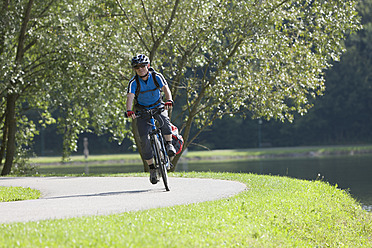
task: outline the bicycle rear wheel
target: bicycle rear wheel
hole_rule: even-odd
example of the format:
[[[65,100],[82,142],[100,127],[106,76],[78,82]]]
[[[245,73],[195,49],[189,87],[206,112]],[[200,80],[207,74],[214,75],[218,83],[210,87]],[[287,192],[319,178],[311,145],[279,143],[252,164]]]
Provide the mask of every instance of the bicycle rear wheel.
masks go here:
[[[170,191],[170,189],[168,183],[168,178],[166,164],[166,157],[165,152],[163,149],[164,146],[162,146],[157,136],[155,134],[154,139],[155,137],[154,151],[155,163],[156,163],[161,175],[166,191]]]

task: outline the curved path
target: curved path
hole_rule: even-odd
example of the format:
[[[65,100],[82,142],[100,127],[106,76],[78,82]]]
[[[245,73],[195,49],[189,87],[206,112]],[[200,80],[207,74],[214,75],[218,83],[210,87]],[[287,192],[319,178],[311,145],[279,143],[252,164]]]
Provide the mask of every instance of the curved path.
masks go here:
[[[0,179],[0,186],[17,186],[28,187],[40,190],[42,193],[42,198],[35,200],[31,200],[11,202],[4,202],[0,203],[0,223],[22,222],[96,215],[104,215],[162,207],[208,201],[229,197],[246,189],[244,184],[237,182],[224,180],[169,177],[170,192],[166,192],[161,181],[157,185],[152,185],[147,177],[28,177],[24,177],[10,178],[4,177]]]

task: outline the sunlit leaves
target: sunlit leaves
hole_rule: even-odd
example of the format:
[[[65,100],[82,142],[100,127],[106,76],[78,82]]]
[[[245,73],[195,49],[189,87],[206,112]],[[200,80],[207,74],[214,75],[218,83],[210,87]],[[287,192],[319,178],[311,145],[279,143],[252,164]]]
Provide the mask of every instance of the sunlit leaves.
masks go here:
[[[122,1],[118,0],[82,1],[65,0],[54,2],[35,2],[25,44],[26,50],[22,64],[15,64],[15,49],[25,1],[12,1],[7,11],[1,10],[2,15],[0,33],[5,34],[5,38],[0,45],[0,90],[20,93],[20,100],[47,113],[58,110],[61,129],[66,138],[65,151],[76,148],[76,139],[82,131],[111,132],[120,142],[127,133],[122,113],[125,103],[125,88],[133,73],[129,65],[130,58],[137,53],[145,53],[150,56],[154,67],[165,75],[171,86],[177,106],[182,106],[182,113],[177,114],[179,122],[202,129],[212,124],[213,120],[227,114],[233,115],[238,112],[244,112],[255,118],[262,117],[268,119],[292,120],[295,113],[305,114],[311,106],[311,100],[324,92],[324,72],[330,65],[330,60],[338,60],[344,49],[343,40],[348,33],[359,28],[355,10],[356,1],[309,1],[256,1],[214,0],[160,1]]]
[[[15,63],[15,58],[21,20],[26,2],[22,1],[11,1],[7,10],[2,17],[1,21],[6,23],[0,31],[5,34],[2,46],[6,48],[1,54],[0,68],[1,94],[12,92],[20,95],[19,99],[18,120],[23,118],[22,103],[26,103],[29,108],[39,109],[41,114],[39,124],[43,126],[54,123],[54,114],[58,114],[57,124],[64,135],[64,154],[68,154],[72,150],[76,150],[76,143],[78,135],[84,131],[94,130],[98,134],[105,132],[111,132],[120,143],[129,131],[124,128],[126,121],[123,117],[125,88],[122,84],[123,79],[118,72],[120,68],[126,49],[126,45],[123,41],[124,34],[117,25],[118,21],[109,14],[115,12],[116,6],[107,2],[66,0],[54,2],[35,2],[32,8],[31,20],[28,24],[24,50],[21,63]],[[24,133],[32,136],[36,131],[35,127]],[[19,144],[23,143],[18,139]]]
[[[156,1],[151,3],[153,7],[150,16],[146,14],[151,5],[147,2],[136,11],[128,7],[132,30],[141,30],[137,33],[132,32],[132,37],[139,44],[145,40],[147,52],[157,55],[153,57],[154,62],[171,80],[173,93],[182,95],[184,116],[183,121],[193,120],[197,127],[201,129],[211,124],[214,118],[219,118],[226,114],[231,114],[241,111],[248,112],[254,118],[261,117],[292,121],[295,113],[305,114],[311,106],[311,99],[322,94],[324,90],[324,72],[330,65],[331,60],[338,60],[344,49],[342,41],[348,33],[359,28],[355,8],[356,1],[235,1],[213,0],[205,1],[192,0],[181,1],[168,35],[158,48],[154,47],[155,37],[159,37],[163,31],[173,7],[169,2],[163,3]],[[159,16],[163,16],[163,23],[159,23]],[[162,6],[159,10],[154,6]],[[169,14],[164,18],[164,13]]]

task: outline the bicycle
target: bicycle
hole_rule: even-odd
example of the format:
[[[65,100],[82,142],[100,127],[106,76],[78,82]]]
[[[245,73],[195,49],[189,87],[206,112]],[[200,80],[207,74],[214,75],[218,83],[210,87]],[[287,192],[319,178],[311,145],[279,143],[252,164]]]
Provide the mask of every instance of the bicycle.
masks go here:
[[[140,111],[136,111],[136,118],[143,118],[146,116],[150,116],[151,130],[149,134],[151,146],[153,152],[155,169],[158,170],[158,174],[160,172],[166,191],[170,191],[168,183],[168,177],[167,172],[171,167],[171,163],[166,151],[164,139],[160,127],[157,127],[155,121],[155,116],[161,114],[161,112],[165,110],[164,108],[155,108],[153,109],[145,109]]]

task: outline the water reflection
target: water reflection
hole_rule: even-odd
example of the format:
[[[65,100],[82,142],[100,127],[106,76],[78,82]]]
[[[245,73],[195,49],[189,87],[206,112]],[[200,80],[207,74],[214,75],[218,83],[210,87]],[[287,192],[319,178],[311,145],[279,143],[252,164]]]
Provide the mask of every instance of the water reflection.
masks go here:
[[[352,196],[361,202],[367,208],[372,208],[372,155],[356,155],[354,156],[342,156],[322,158],[297,158],[275,159],[244,161],[212,163],[195,163],[181,164],[177,168],[178,171],[202,171],[225,172],[237,172],[285,176],[308,180],[315,180],[319,177],[333,185],[337,184],[339,188],[349,190]]]

